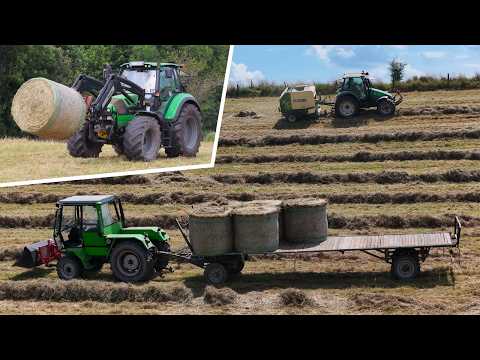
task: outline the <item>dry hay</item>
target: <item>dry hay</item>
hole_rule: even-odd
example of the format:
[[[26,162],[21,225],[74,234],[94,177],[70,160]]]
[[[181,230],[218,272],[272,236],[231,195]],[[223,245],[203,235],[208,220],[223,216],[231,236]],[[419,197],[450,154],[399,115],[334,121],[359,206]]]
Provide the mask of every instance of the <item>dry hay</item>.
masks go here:
[[[207,304],[218,306],[231,304],[235,302],[238,296],[238,294],[233,290],[229,288],[216,288],[212,286],[207,286],[205,289],[204,298],[204,302]]]
[[[480,160],[480,152],[476,151],[450,151],[437,150],[433,151],[405,151],[381,153],[360,152],[350,155],[300,155],[296,154],[276,155],[262,155],[246,156],[230,155],[217,157],[216,163],[220,164],[233,163],[267,163],[290,162],[373,162],[396,161],[429,160]]]
[[[432,311],[436,313],[439,311],[446,310],[446,308],[443,304],[439,303],[434,304],[425,302],[414,298],[400,295],[387,294],[381,293],[359,293],[351,296],[350,300],[351,300],[359,310],[372,310],[376,311],[395,310],[408,310],[412,312],[417,311],[425,311],[430,312]]]
[[[23,253],[23,247],[10,247],[8,248],[4,248],[0,249],[0,261],[7,261],[16,260],[20,259]]]
[[[127,176],[109,177],[93,179],[83,180],[74,180],[76,184],[110,184],[114,185],[129,184],[150,184],[151,180],[149,177],[141,175],[129,175]]]
[[[260,116],[258,116],[256,112],[252,111],[240,111],[234,116],[237,117],[245,117],[260,118]]]
[[[67,139],[71,136],[81,127],[85,120],[86,112],[86,105],[81,95],[75,90],[66,86],[44,78],[34,78],[25,82],[17,91],[12,101],[11,113],[16,123],[22,131],[47,139],[51,139],[62,140]]]
[[[278,173],[240,174],[220,174],[211,176],[215,181],[226,184],[247,184],[251,183],[258,184],[289,183],[312,184],[362,183],[368,183],[389,184],[415,182],[425,182],[429,183],[442,182],[451,182],[455,183],[480,181],[480,171],[466,171],[459,169],[455,169],[442,173],[408,174],[407,172],[391,171],[383,171],[379,173],[363,172],[365,173],[343,173],[339,174],[335,173],[330,174],[306,172],[296,172],[288,173],[282,172]]]
[[[28,300],[51,301],[64,301],[69,302],[92,301],[111,303],[116,303],[124,301],[135,302],[167,302],[169,301],[182,303],[189,302],[193,297],[192,291],[184,286],[178,286],[170,288],[163,288],[153,285],[136,285],[121,283],[110,283],[102,281],[96,281],[74,280],[68,281],[44,279],[39,280],[15,281],[0,281],[0,300]]]
[[[444,139],[480,139],[480,130],[460,130],[458,131],[430,132],[425,131],[411,132],[381,133],[374,133],[351,135],[347,134],[341,135],[326,135],[322,134],[316,135],[311,135],[267,136],[254,138],[240,137],[223,137],[219,139],[219,146],[225,147],[232,146],[247,146],[251,147],[272,146],[276,146],[296,144],[305,145],[313,145],[333,143],[359,142],[362,143],[375,143],[387,141],[406,141],[410,142],[417,141],[430,141]]]
[[[307,306],[312,306],[315,304],[314,300],[307,295],[304,291],[297,289],[291,288],[287,288],[289,289],[282,290],[279,294],[280,301],[281,305],[286,306],[302,307]]]
[[[405,116],[432,115],[441,115],[464,114],[475,114],[480,113],[480,106],[468,106],[464,105],[462,106],[439,106],[425,107],[407,108],[403,108],[398,110],[398,115]]]

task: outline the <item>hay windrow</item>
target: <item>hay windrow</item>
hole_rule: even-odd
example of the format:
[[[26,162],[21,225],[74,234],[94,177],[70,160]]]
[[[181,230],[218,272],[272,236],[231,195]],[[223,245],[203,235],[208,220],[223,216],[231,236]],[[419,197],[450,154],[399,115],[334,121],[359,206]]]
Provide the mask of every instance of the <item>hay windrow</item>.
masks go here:
[[[204,302],[211,305],[218,306],[233,304],[237,300],[238,295],[235,291],[229,288],[216,288],[212,286],[207,286],[205,289],[204,298]]]
[[[383,171],[379,173],[372,173],[368,172],[360,173],[333,173],[329,174],[308,172],[276,173],[242,174],[223,174],[213,175],[212,178],[218,182],[226,184],[262,184],[285,183],[314,184],[360,183],[368,183],[389,184],[415,182],[424,182],[428,183],[445,182],[461,183],[462,182],[480,182],[480,171],[466,171],[459,169],[455,169],[442,173],[409,174],[405,172],[393,171]]]
[[[406,151],[379,153],[363,152],[358,152],[351,155],[300,155],[296,154],[278,155],[260,155],[248,156],[228,155],[216,157],[216,164],[243,163],[267,163],[290,162],[372,162],[399,161],[452,160],[480,160],[480,152],[476,151],[450,151],[436,150],[434,151]]]
[[[408,142],[419,141],[427,141],[451,139],[480,139],[480,130],[460,130],[456,131],[432,132],[423,131],[413,132],[379,133],[373,133],[354,135],[325,135],[321,134],[317,135],[311,135],[267,136],[255,138],[239,137],[223,137],[219,139],[219,146],[225,147],[232,146],[247,146],[252,147],[273,146],[292,145],[290,144],[310,145],[342,143],[348,142],[375,143],[386,141],[404,141]]]
[[[6,248],[0,248],[0,261],[12,261],[20,259],[22,255],[23,251],[23,247],[10,247]]]
[[[315,303],[313,299],[311,298],[302,290],[291,288],[280,291],[279,297],[281,305],[286,306],[302,307],[307,306],[313,306]]]
[[[102,281],[94,281],[76,280],[66,281],[50,279],[35,279],[37,280],[17,281],[0,281],[0,300],[29,300],[67,302],[94,301],[108,303],[117,303],[125,301],[134,302],[176,302],[185,303],[190,301],[193,297],[191,290],[185,287],[181,286],[170,288],[163,288],[153,285],[136,285],[121,283],[110,283]]]

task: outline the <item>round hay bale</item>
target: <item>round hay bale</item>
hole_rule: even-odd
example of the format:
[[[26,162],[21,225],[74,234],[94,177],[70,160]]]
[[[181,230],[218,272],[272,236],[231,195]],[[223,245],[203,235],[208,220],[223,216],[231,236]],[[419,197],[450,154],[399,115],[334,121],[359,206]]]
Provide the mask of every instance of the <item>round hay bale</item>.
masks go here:
[[[284,222],[283,205],[283,201],[279,200],[252,200],[254,201],[249,201],[244,203],[244,205],[249,206],[253,205],[254,206],[269,206],[274,207],[279,209],[279,214],[278,218],[279,224],[279,241],[282,242],[284,241]]]
[[[248,254],[271,252],[277,250],[279,245],[279,220],[278,222],[279,209],[274,207],[260,206],[244,206],[233,210],[234,248],[236,251]]]
[[[328,231],[327,210],[327,201],[322,199],[316,199],[307,198],[303,199],[295,199],[284,201],[284,237],[286,242],[301,243],[318,243],[326,240]]]
[[[225,254],[233,251],[233,238],[231,210],[223,207],[204,207],[195,208],[189,215],[189,236],[195,255],[204,256],[213,256]]]
[[[32,134],[44,139],[63,140],[70,137],[81,127],[85,120],[86,112],[86,105],[82,96],[75,90],[66,86],[44,78],[33,78],[24,83],[18,90],[15,95],[12,102],[11,112],[14,120],[22,131]]]

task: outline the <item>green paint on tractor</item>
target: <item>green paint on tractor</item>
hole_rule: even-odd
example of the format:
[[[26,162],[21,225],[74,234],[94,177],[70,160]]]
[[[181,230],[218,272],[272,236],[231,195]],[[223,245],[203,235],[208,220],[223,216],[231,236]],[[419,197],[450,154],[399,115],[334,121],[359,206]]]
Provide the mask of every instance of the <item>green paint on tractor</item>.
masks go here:
[[[164,117],[166,120],[171,121],[175,119],[179,112],[180,107],[183,105],[184,101],[191,99],[193,100],[193,96],[189,94],[185,93],[180,93],[182,94],[178,94],[171,98],[167,105],[166,104],[166,109]]]

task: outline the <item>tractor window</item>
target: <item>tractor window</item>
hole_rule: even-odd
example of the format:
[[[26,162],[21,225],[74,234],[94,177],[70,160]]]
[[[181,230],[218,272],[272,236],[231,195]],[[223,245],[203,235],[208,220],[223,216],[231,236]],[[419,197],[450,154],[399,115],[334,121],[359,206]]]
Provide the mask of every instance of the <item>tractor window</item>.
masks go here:
[[[135,70],[126,70],[122,72],[122,77],[123,77],[135,83],[144,89],[146,94],[151,94],[155,93],[156,83],[156,70],[141,71]]]
[[[61,231],[65,231],[63,230],[69,229],[75,224],[76,224],[75,210],[75,206],[64,206],[62,210],[62,216],[61,227],[62,227]]]
[[[119,216],[117,212],[113,203],[109,203],[107,204],[102,204],[101,206],[102,218],[103,226],[108,226],[112,224],[120,221]]]
[[[98,217],[96,207],[94,206],[84,206],[83,209],[83,225],[86,226],[96,226],[98,221]]]
[[[174,69],[162,69],[160,72],[160,90],[167,89],[171,91],[175,91],[177,88],[177,81],[175,75],[175,71],[172,70]],[[169,72],[171,76],[169,78],[168,73]]]

